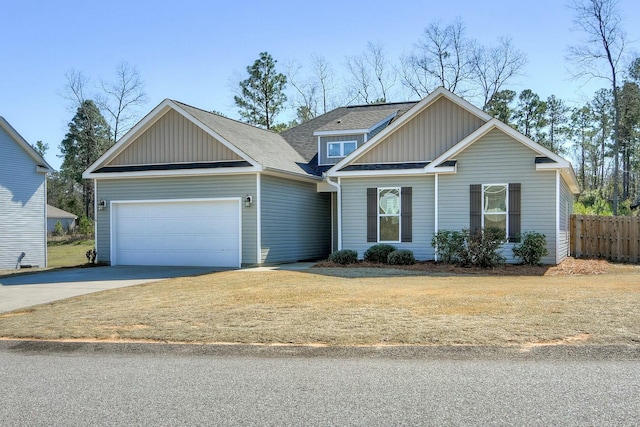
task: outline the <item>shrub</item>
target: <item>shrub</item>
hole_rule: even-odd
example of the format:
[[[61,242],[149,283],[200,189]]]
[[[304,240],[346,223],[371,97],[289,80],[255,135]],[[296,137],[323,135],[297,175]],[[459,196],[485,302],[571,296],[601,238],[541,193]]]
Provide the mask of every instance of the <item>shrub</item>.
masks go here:
[[[498,250],[505,241],[504,230],[493,228],[489,228],[472,232],[466,229],[462,231],[465,236],[465,245],[460,254],[460,264],[464,266],[473,266],[485,268],[491,268],[503,264],[505,261],[504,257],[499,254]]]
[[[329,261],[339,264],[344,265],[356,263],[358,262],[357,255],[357,251],[353,250],[343,249],[345,250],[334,251],[336,252],[331,253],[329,257]]]
[[[391,265],[413,265],[416,261],[413,252],[410,250],[395,250],[389,254],[387,259],[387,263]]]
[[[55,224],[53,232],[53,235],[57,236],[61,236],[64,235],[64,229],[61,222],[58,220]]]
[[[465,234],[458,231],[440,230],[432,237],[431,245],[436,249],[438,260],[447,263],[455,263],[459,261],[459,255],[465,244]]]
[[[378,244],[371,247],[365,251],[364,256],[364,260],[368,262],[375,263],[386,263],[388,259],[389,254],[397,249],[393,246],[388,244]]]
[[[525,232],[522,236],[522,242],[519,244],[514,246],[513,249],[514,256],[520,259],[524,264],[531,265],[541,265],[541,258],[547,255],[548,251],[546,245],[546,237],[544,234],[533,232]]]
[[[94,232],[93,221],[85,216],[84,215],[79,219],[78,231],[81,235],[86,236],[88,237],[93,236]]]

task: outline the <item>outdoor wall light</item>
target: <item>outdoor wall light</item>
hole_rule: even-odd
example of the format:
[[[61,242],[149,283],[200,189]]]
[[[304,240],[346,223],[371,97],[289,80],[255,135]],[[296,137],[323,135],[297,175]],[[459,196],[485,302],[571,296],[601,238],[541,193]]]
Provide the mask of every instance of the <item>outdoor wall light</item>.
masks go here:
[[[245,207],[251,207],[252,205],[253,199],[252,201],[252,196],[248,195],[246,195],[245,198]]]
[[[107,204],[106,200],[101,200],[98,205],[98,209],[101,210],[105,209],[107,205]]]

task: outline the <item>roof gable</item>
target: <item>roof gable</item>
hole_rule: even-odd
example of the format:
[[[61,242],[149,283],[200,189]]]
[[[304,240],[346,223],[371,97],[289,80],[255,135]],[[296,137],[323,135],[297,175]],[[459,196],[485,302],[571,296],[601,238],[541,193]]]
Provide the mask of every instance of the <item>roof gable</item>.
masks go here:
[[[488,114],[447,90],[441,87],[434,91],[379,133],[366,144],[360,147],[328,171],[329,175],[351,164],[379,163],[412,162],[429,161],[433,159],[427,157],[436,155],[457,142],[461,136],[469,133],[491,119]],[[444,117],[448,117],[449,113],[461,119],[452,121],[451,128],[446,134],[445,142],[434,144],[432,150],[427,149],[426,144],[420,153],[420,145],[415,143],[416,137],[410,135],[413,131],[407,128],[407,135],[403,135],[403,129],[416,119],[418,123],[422,123],[423,131],[425,135],[438,129],[437,123],[441,123]],[[389,148],[377,147],[385,143],[389,139]],[[396,154],[390,153],[397,148],[390,145],[399,145]],[[433,113],[427,112],[433,105]]]
[[[303,175],[308,175],[297,163],[305,163],[299,154],[278,134],[227,118],[175,101],[166,99],[146,116],[84,172],[84,178],[94,178],[101,173],[127,172],[158,175],[172,175],[179,174],[181,170],[189,170],[189,174],[210,172],[223,173],[225,169],[241,167],[245,170],[272,170]],[[156,167],[162,163],[167,167]]]
[[[37,151],[14,129],[4,118],[0,116],[0,128],[4,130],[15,143],[24,150],[29,157],[33,160],[40,173],[53,172],[53,169]]]
[[[239,160],[244,160],[240,156],[175,110],[171,109],[166,112],[146,130],[136,137],[119,153],[104,166],[113,166],[163,164],[203,162],[213,162]]]

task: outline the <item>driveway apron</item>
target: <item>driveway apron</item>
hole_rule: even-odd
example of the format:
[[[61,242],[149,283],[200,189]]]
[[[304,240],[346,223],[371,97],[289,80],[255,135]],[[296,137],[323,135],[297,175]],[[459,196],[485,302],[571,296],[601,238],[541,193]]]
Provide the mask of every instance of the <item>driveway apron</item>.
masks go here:
[[[142,284],[170,278],[205,274],[221,270],[204,267],[167,267],[145,266],[113,266],[109,267],[76,268],[25,274],[17,274],[0,278],[0,313],[19,309],[85,294],[111,289]]]

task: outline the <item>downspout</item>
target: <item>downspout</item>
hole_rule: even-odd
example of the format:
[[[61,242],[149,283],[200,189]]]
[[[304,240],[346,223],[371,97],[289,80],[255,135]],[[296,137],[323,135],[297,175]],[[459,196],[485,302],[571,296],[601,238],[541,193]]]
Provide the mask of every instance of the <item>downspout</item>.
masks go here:
[[[439,228],[439,211],[438,207],[439,191],[439,175],[435,173],[435,189],[434,194],[435,198],[434,203],[435,214],[434,219],[434,237],[437,233]],[[434,249],[434,261],[438,262],[438,250],[437,245]]]
[[[256,198],[255,202],[256,206],[256,214],[257,246],[257,258],[256,263],[261,265],[262,261],[262,245],[261,212],[261,174],[257,172],[256,177]]]
[[[560,254],[559,250],[560,246],[560,191],[561,187],[560,182],[561,179],[560,170],[556,170],[556,195],[555,199],[556,205],[556,232],[555,262],[557,265],[560,261]]]
[[[339,180],[338,183],[334,183],[329,177],[325,175],[325,179],[328,184],[333,187],[337,189],[337,218],[338,222],[337,226],[338,230],[338,250],[342,250],[342,229],[341,206],[341,186]],[[340,178],[337,179],[340,180]]]

